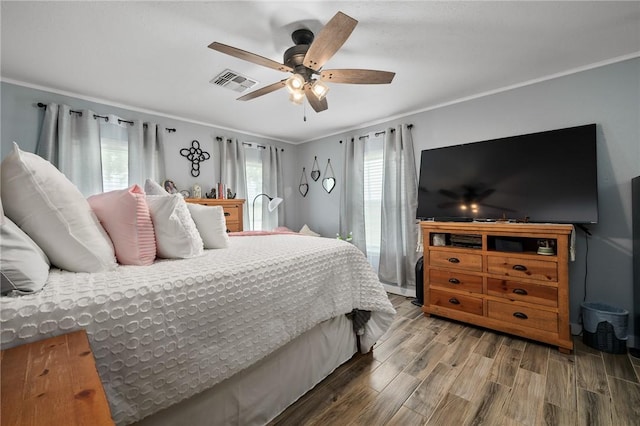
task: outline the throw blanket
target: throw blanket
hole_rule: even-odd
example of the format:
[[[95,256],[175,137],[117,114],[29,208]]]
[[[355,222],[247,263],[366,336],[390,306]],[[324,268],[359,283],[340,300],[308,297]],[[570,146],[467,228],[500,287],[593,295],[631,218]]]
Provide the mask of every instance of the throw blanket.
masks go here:
[[[114,419],[120,426],[131,423],[209,388],[256,362],[321,322],[357,309],[371,311],[371,319],[365,323],[361,338],[363,350],[368,350],[388,328],[395,313],[382,286],[362,253],[351,244],[339,240],[296,235],[272,235],[256,237],[232,238],[228,249],[206,250],[204,256],[192,259],[159,261],[150,266],[121,266],[112,272],[88,274],[52,270],[45,288],[37,294],[15,297],[1,297],[0,325],[2,349],[83,328],[87,330],[99,373],[108,397]]]

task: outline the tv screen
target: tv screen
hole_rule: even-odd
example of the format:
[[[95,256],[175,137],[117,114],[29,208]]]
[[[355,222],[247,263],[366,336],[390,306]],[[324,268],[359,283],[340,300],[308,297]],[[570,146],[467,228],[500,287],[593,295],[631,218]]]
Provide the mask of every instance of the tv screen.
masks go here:
[[[597,194],[596,139],[596,124],[581,126],[426,150],[422,150],[418,194],[417,218],[423,220],[509,220],[545,223],[598,223]]]

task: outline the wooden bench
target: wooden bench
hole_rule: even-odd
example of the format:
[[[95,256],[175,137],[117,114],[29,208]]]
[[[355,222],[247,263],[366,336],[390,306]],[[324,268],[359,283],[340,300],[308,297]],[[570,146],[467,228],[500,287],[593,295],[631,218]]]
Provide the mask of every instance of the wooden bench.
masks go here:
[[[84,330],[74,332],[1,351],[0,357],[1,373],[1,425],[99,425],[113,425],[109,407],[96,367],[87,336]]]

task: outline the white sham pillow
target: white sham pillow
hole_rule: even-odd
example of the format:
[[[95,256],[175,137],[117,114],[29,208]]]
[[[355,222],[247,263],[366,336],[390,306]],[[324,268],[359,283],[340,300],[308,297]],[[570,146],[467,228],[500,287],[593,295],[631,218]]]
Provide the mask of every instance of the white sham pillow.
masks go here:
[[[168,193],[165,189],[152,179],[146,179],[144,187],[144,192],[148,195],[167,195]]]
[[[175,258],[189,258],[203,255],[203,241],[191,216],[184,200],[180,194],[171,194],[169,195],[147,195],[146,198],[154,228],[156,239],[157,253],[158,257],[170,259]]]
[[[44,253],[29,236],[22,231],[14,222],[3,216],[0,223],[0,294],[6,294],[13,291],[26,294],[38,291],[44,286],[48,277],[50,266],[49,260]]]
[[[186,203],[192,218],[195,223],[204,244],[204,248],[209,249],[219,249],[228,247],[229,238],[226,229],[226,223],[224,215],[224,211],[222,206],[210,206],[191,203]]]
[[[50,163],[37,155],[20,150],[15,141],[13,151],[8,154],[1,164],[1,196],[6,216],[22,229],[44,252],[52,264],[59,268],[73,272],[96,272],[115,269],[116,265],[114,249],[108,236],[100,224],[87,201],[75,185]]]

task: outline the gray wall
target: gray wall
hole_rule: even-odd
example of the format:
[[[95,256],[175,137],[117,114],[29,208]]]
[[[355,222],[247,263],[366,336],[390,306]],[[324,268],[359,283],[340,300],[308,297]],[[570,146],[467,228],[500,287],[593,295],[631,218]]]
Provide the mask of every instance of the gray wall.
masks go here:
[[[587,300],[604,302],[629,310],[633,319],[631,196],[631,178],[640,175],[640,59],[634,59],[431,110],[350,132],[295,146],[239,134],[235,134],[211,127],[144,114],[5,83],[1,87],[2,157],[6,154],[12,140],[16,140],[24,150],[34,151],[43,112],[34,105],[38,102],[65,102],[77,108],[91,108],[100,113],[114,113],[126,118],[140,118],[177,128],[177,133],[167,134],[167,174],[183,189],[198,181],[207,189],[207,182],[216,182],[218,170],[217,146],[213,143],[215,136],[232,137],[285,147],[286,211],[288,227],[298,231],[304,223],[325,236],[333,236],[338,232],[340,189],[342,173],[344,141],[403,122],[414,124],[413,133],[417,162],[421,150],[430,148],[592,123],[598,123],[599,224],[590,226],[593,235],[589,240],[588,259],[584,232],[577,232],[577,260],[570,265],[571,322],[579,323],[580,304],[585,296],[585,270],[588,261],[588,274],[586,278]],[[210,149],[215,159],[205,163],[200,179],[191,178],[187,161],[179,155],[178,150],[190,144],[193,139],[199,140],[205,149]],[[323,178],[327,160],[331,160],[339,185],[329,195],[321,188],[321,180],[314,182],[309,176],[314,157],[317,156]],[[302,168],[306,166],[309,191],[305,198],[297,192]],[[630,337],[640,344],[640,330],[634,331],[630,323]]]
[[[586,279],[587,301],[600,301],[629,310],[633,319],[631,196],[631,179],[640,174],[640,58],[626,61],[435,109],[359,130],[350,134],[330,137],[307,143],[297,151],[298,176],[305,165],[309,171],[315,154],[319,157],[322,171],[329,157],[338,176],[338,187],[330,194],[325,194],[318,182],[310,182],[310,191],[306,198],[297,197],[299,215],[292,225],[299,226],[304,222],[323,235],[334,235],[338,231],[341,172],[343,152],[340,140],[384,129],[401,122],[414,124],[413,133],[417,162],[420,162],[420,151],[425,149],[592,123],[597,123],[599,210],[599,224],[588,226],[593,236],[589,238],[587,259],[586,237],[582,231],[577,231],[577,260],[570,265],[571,322],[579,323],[580,304],[585,296],[585,269],[588,261],[588,275]],[[640,330],[633,332],[630,324],[630,337],[636,336],[635,344],[640,344]]]
[[[208,126],[125,109],[8,83],[2,82],[0,87],[1,97],[1,138],[0,153],[2,159],[12,148],[12,142],[16,141],[22,150],[35,152],[44,113],[43,109],[37,107],[38,102],[47,103],[52,102],[68,104],[74,109],[88,108],[101,115],[114,114],[125,119],[139,119],[160,124],[163,128],[175,128],[176,132],[164,132],[165,152],[166,178],[173,180],[179,189],[189,189],[198,182],[206,193],[219,181],[219,151],[216,137],[238,139],[242,141],[273,145],[284,148],[285,168],[284,166],[285,190],[284,199],[290,198],[293,192],[297,193],[298,183],[292,188],[289,182],[295,182],[293,166],[297,146],[289,144]],[[199,140],[202,149],[211,154],[211,159],[202,163],[200,176],[195,178],[190,175],[191,163],[179,153],[180,149],[191,146],[192,140]],[[294,204],[285,202],[282,206],[285,210],[285,217],[292,217],[296,214]],[[250,207],[252,200],[247,200],[245,208]]]

